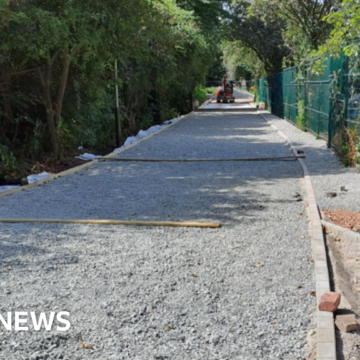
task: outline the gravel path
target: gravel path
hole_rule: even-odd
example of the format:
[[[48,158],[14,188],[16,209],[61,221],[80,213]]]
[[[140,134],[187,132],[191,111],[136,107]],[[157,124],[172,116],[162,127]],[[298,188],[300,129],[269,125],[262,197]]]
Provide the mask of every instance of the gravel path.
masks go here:
[[[266,162],[260,163],[204,163],[200,164],[138,163],[98,163],[86,170],[37,188],[0,199],[0,217],[133,219],[170,220],[207,220],[222,221],[222,229],[193,229],[110,227],[75,225],[14,225],[0,224],[0,314],[10,311],[70,311],[72,327],[67,333],[49,332],[6,332],[0,327],[0,359],[134,359],[139,360],[164,359],[203,359],[286,360],[305,359],[306,334],[311,328],[315,303],[310,294],[314,287],[305,203],[296,201],[295,194],[304,192],[301,186],[302,170],[297,162]],[[259,115],[196,113],[120,155],[128,157],[177,158],[220,158],[286,156],[291,153],[281,139]],[[79,332],[86,344],[94,345],[94,351],[78,346]]]
[[[304,150],[307,156],[305,161],[311,175],[316,194],[316,198],[320,207],[333,210],[340,209],[344,209],[354,211],[359,211],[360,207],[360,189],[359,185],[360,179],[360,174],[356,169],[346,168],[338,159],[333,149],[328,149],[325,141],[321,139],[316,139],[314,135],[308,132],[303,132],[285,120],[272,115],[265,114],[267,119],[280,130],[284,132],[297,148]],[[341,186],[346,186],[348,191],[339,195],[335,198],[330,198],[326,197],[326,192],[331,191],[331,192],[338,191]]]

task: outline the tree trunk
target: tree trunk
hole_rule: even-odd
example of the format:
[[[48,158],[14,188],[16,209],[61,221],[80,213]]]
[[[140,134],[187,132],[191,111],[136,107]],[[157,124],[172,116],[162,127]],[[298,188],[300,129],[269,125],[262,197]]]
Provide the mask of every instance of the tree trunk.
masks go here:
[[[5,125],[10,125],[10,126],[14,124],[14,115],[13,108],[11,104],[11,98],[13,94],[11,87],[11,69],[9,68],[5,68],[2,75],[3,83],[3,90],[1,96],[2,94],[3,102],[3,109],[4,123],[3,130],[5,133],[7,126]]]
[[[59,53],[54,54],[51,60],[47,61],[44,72],[40,69],[38,69],[39,78],[43,89],[43,93],[46,111],[47,124],[50,135],[51,146],[55,157],[59,157],[59,147],[56,130],[57,124],[61,117],[62,113],[63,102],[69,74],[70,63],[71,63],[68,49],[63,51],[62,67],[62,71],[56,99],[54,104],[52,96],[52,77],[53,65]]]
[[[44,102],[45,102],[46,116],[48,128],[50,135],[50,139],[52,150],[55,156],[58,157],[58,146],[56,132],[56,127],[55,122],[53,105],[51,93],[51,85],[52,65],[52,61],[48,60],[46,64],[44,73],[39,67],[38,73],[43,90]]]
[[[55,124],[60,120],[62,113],[63,102],[66,88],[67,86],[69,74],[70,64],[70,59],[68,49],[66,49],[63,54],[62,71],[56,102],[55,107]]]

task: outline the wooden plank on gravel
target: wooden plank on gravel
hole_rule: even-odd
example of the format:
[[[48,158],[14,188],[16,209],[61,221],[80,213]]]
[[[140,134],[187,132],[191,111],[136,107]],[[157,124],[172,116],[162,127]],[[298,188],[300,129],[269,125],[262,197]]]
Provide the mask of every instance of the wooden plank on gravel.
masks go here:
[[[221,228],[221,223],[184,222],[164,221],[134,221],[106,220],[77,220],[55,219],[38,219],[16,218],[10,219],[0,219],[0,223],[34,223],[57,224],[75,224],[98,225],[113,225],[136,226],[147,226],[170,227],[186,227],[209,228]]]

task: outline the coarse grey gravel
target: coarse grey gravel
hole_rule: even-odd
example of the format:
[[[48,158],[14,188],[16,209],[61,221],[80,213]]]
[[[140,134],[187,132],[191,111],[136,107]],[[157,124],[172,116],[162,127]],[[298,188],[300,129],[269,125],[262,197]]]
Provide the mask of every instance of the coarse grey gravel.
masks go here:
[[[325,141],[321,139],[316,139],[312,133],[302,131],[287,121],[279,118],[273,115],[264,114],[267,119],[287,136],[294,144],[297,148],[306,151],[306,157],[305,162],[309,170],[315,190],[318,205],[322,208],[334,210],[339,209],[343,209],[360,212],[360,175],[358,169],[346,168],[338,158],[333,149],[328,149]],[[339,192],[336,198],[327,198],[326,192]],[[348,191],[344,192],[339,191],[341,186],[346,186]]]
[[[295,196],[304,192],[301,186],[302,171],[298,162],[266,162],[262,163],[204,163],[200,164],[138,163],[98,163],[83,171],[52,182],[47,185],[0,199],[0,217],[75,218],[178,220],[207,220],[222,221],[222,229],[125,227],[105,226],[30,224],[0,224],[0,314],[10,311],[70,311],[72,327],[69,332],[7,332],[0,326],[0,359],[132,359],[141,360],[164,359],[222,359],[274,359],[292,360],[305,358],[306,336],[311,327],[316,304],[310,293],[314,287],[305,203]],[[283,141],[260,116],[245,114],[214,114],[196,113],[120,155],[128,157],[177,158],[220,158],[286,156],[291,153]],[[95,345],[93,350],[80,347],[77,340],[80,332],[85,344]]]

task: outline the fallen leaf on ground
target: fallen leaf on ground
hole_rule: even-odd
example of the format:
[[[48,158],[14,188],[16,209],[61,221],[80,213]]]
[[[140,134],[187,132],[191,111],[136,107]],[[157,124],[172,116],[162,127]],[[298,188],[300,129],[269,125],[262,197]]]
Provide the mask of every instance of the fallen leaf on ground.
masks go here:
[[[10,266],[8,266],[7,265],[6,270],[10,271],[14,269]]]
[[[199,276],[197,275],[193,275],[193,278],[199,278]]]
[[[316,296],[316,292],[315,291],[311,291],[310,294],[311,296],[315,297]]]
[[[172,328],[171,326],[165,326],[165,331],[169,331],[173,329]]]
[[[94,350],[94,346],[93,345],[89,345],[82,343],[84,342],[80,340],[79,342],[79,346],[85,349],[90,350]]]

